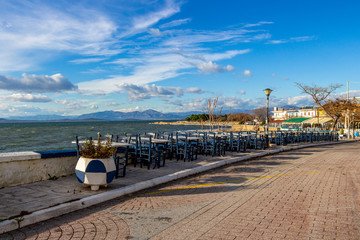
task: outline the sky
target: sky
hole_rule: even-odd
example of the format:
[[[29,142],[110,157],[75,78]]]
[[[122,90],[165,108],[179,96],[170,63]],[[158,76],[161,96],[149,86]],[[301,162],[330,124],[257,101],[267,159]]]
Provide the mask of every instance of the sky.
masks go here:
[[[50,1],[0,0],[0,118],[53,114],[66,116],[105,111],[140,111],[151,109],[163,112],[205,111],[207,99],[218,97],[218,108],[222,107],[222,112],[227,113],[234,109],[252,109],[266,105],[265,88],[271,88],[270,107],[289,105],[305,106],[312,105],[312,99],[295,86],[295,82],[325,87],[331,84],[342,84],[333,97],[345,96],[349,81],[350,96],[360,96],[360,2],[356,0],[222,0],[179,0],[124,0]]]

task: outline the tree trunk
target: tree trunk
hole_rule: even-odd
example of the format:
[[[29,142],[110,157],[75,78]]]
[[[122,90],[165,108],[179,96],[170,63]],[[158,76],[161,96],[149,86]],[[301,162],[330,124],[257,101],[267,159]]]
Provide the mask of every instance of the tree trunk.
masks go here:
[[[330,130],[334,131],[336,124],[338,123],[339,117],[338,117],[336,118],[335,118],[332,125],[332,129]]]

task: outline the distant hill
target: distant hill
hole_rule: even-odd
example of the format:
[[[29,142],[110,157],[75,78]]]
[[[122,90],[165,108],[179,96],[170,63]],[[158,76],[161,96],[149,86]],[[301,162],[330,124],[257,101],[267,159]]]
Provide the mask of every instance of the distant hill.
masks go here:
[[[125,112],[113,111],[108,111],[92,113],[88,114],[84,114],[77,117],[79,119],[92,118],[108,120],[127,120],[131,119],[135,120],[181,120],[194,113],[201,113],[199,112],[192,112],[170,113],[161,113],[161,112],[149,109],[150,110],[142,111]]]
[[[281,107],[285,109],[286,110],[293,109],[296,108],[294,109],[299,109],[299,106],[293,105],[285,105]]]
[[[142,111],[123,112],[117,111],[106,111],[84,114],[77,116],[46,115],[24,116],[13,117],[6,119],[0,118],[0,122],[15,121],[85,121],[108,120],[165,120],[183,120],[187,117],[189,117],[193,114],[201,114],[204,112],[200,111],[179,112],[163,113],[155,110],[149,109],[150,110]],[[252,113],[252,110],[231,109],[231,114],[240,113]],[[229,114],[229,111],[222,110],[222,115]],[[215,114],[219,114],[218,112]]]
[[[52,115],[36,115],[34,116],[18,116],[9,118],[8,120],[22,120],[29,121],[27,120],[38,121],[45,121],[62,120],[72,120],[77,118],[77,116],[70,116]]]
[[[12,117],[8,119],[0,119],[0,122],[13,121],[19,121],[17,120],[24,121],[73,121],[84,120],[89,121],[94,120],[92,121],[99,120],[182,120],[191,115],[192,114],[198,114],[202,112],[191,111],[193,112],[164,113],[150,109],[145,111],[122,112],[116,111],[107,111],[84,114],[77,116],[71,116],[49,115],[22,116]]]

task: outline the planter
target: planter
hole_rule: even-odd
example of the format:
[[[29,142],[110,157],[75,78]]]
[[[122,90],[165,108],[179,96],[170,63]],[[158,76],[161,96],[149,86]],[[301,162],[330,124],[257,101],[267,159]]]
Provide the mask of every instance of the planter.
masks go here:
[[[116,168],[115,163],[113,158],[99,159],[95,159],[80,157],[76,165],[75,170],[76,175],[79,182],[91,187],[91,190],[98,190],[100,186],[107,186],[107,184],[111,183],[114,177],[116,172]]]

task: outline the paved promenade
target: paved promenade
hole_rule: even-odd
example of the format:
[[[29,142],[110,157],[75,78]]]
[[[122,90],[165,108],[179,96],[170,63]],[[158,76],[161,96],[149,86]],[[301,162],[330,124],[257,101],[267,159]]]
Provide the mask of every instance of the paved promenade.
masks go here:
[[[0,235],[0,239],[181,239],[338,239],[360,239],[360,178],[359,174],[360,166],[359,142],[342,144],[326,145],[275,154],[237,163],[135,193],[134,195],[128,195],[94,206]],[[10,188],[0,189],[0,195],[12,188],[12,193],[15,198],[13,207],[9,197],[1,199],[1,205],[16,208],[16,201],[20,202],[16,190],[40,190],[38,196],[30,196],[23,194],[23,202],[36,199],[37,204],[25,211],[37,211],[36,206],[43,202],[50,202],[51,193],[56,193],[62,200],[53,197],[53,204],[47,204],[48,207],[64,202],[67,196],[70,202],[96,194],[80,186],[70,177]],[[147,171],[146,177],[140,173],[146,169],[130,168],[126,178],[116,180],[108,189],[102,190],[104,194],[135,181],[141,181],[179,171],[185,167],[183,162],[170,161],[168,167]],[[208,157],[189,163],[194,168],[200,165],[204,166],[219,159]],[[228,155],[226,159],[235,159],[234,155]],[[260,152],[246,153],[251,156]]]

